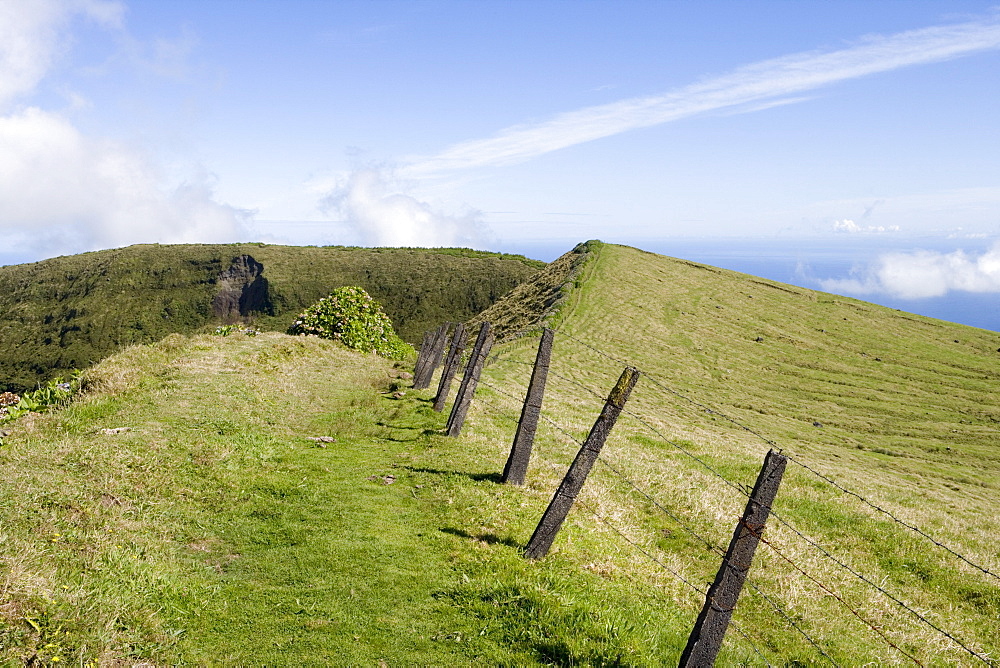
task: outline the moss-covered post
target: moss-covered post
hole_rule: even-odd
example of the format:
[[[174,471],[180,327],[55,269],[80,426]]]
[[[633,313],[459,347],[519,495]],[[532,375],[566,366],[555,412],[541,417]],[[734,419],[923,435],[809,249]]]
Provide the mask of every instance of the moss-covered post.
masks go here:
[[[447,425],[447,436],[459,436],[476,389],[481,372],[493,343],[494,338],[488,322],[483,322],[474,347],[465,371],[461,385]]]
[[[640,373],[636,368],[627,367],[610,393],[603,409],[556,492],[541,519],[525,549],[525,557],[531,559],[541,558],[547,554],[556,535],[584,484],[589,473],[639,377]]]
[[[713,583],[708,590],[705,603],[693,629],[679,664],[683,668],[690,668],[713,665],[720,648],[749,569],[786,466],[787,458],[773,450],[769,450],[742,517],[737,526],[722,564]]]
[[[464,323],[459,323],[456,328],[451,341],[451,346],[443,368],[433,406],[434,411],[442,412],[447,399],[453,379],[460,364],[466,341],[466,329]]]
[[[554,331],[545,327],[540,341],[536,358],[511,451],[505,466],[501,481],[508,484],[523,485],[525,479],[542,404],[554,339]]]

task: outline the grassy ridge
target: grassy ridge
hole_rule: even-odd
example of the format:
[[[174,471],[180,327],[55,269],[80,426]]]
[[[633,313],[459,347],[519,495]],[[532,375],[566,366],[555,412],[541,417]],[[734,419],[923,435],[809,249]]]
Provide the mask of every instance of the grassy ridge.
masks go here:
[[[626,361],[656,377],[641,379],[624,418],[605,453],[608,462],[682,521],[672,518],[606,468],[595,469],[569,532],[559,540],[557,558],[598,566],[617,577],[641,577],[687,610],[689,625],[704,598],[680,581],[710,582],[719,562],[695,535],[724,548],[746,499],[719,479],[704,463],[739,486],[752,484],[769,444],[726,419],[723,414],[770,438],[789,453],[998,574],[1000,557],[992,526],[1000,500],[1000,409],[994,391],[1000,372],[1000,335],[624,247],[597,244],[560,316],[545,411],[563,432],[544,422],[530,489],[539,510],[577,447],[563,431],[581,440]],[[796,465],[791,465],[775,506],[791,526],[979,652],[993,657],[1000,648],[998,582]],[[883,631],[901,649],[927,664],[977,664],[964,650],[832,562],[789,528],[773,521],[768,533],[780,552],[761,546],[752,578],[839,664],[908,662],[906,657],[855,616],[849,607]],[[473,430],[506,430],[520,407],[508,397],[522,395],[534,340],[502,345],[487,372],[483,400],[491,404],[472,417]],[[753,589],[746,593],[736,618],[763,654],[778,662],[826,660]],[[681,577],[676,577],[630,546],[601,517]],[[749,651],[748,642],[732,632],[727,645]],[[843,599],[846,606],[799,571],[800,567]]]
[[[219,322],[211,306],[220,289],[219,277],[240,255],[249,255],[263,265],[263,286],[257,307],[246,316],[261,328],[284,331],[299,311],[339,286],[360,285],[381,302],[403,339],[418,343],[423,332],[445,320],[462,320],[484,309],[544,265],[522,257],[459,249],[375,249],[332,247],[293,247],[260,244],[141,246],[56,258],[26,265],[0,267],[0,383],[0,388],[22,391],[73,368],[83,368],[123,346],[156,341],[173,332],[192,333]]]
[[[252,338],[171,335],[156,345],[129,348],[86,372],[87,392],[65,410],[15,422],[0,459],[6,485],[0,489],[0,661],[8,663],[115,665],[145,661],[157,664],[438,665],[655,664],[664,648],[660,637],[648,639],[645,624],[675,620],[676,611],[662,606],[655,592],[557,559],[534,565],[520,558],[517,533],[489,531],[498,520],[530,521],[522,491],[496,485],[494,433],[481,432],[471,441],[440,436],[445,416],[431,411],[428,394],[408,392],[399,400],[387,392],[403,384],[387,361],[349,352],[330,342],[271,333]],[[323,448],[309,437],[334,436]]]

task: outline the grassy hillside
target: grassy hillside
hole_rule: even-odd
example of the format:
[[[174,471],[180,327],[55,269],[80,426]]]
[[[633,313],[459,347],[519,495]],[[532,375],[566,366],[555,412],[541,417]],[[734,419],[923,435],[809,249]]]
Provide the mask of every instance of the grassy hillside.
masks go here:
[[[460,249],[375,249],[332,247],[293,247],[258,244],[140,246],[56,258],[32,264],[0,267],[0,384],[0,388],[21,391],[75,367],[83,368],[125,345],[152,342],[174,332],[189,333],[225,321],[250,321],[264,329],[285,331],[298,311],[340,286],[360,285],[381,302],[403,339],[418,343],[424,331],[445,320],[462,320],[486,308],[545,264],[521,257]],[[256,272],[248,276],[242,257],[247,255]]]
[[[995,386],[1000,335],[617,246],[592,243],[575,251],[576,273],[540,278],[527,293],[563,297],[561,310],[535,309],[558,329],[540,431],[524,488],[498,485],[538,339],[525,335],[496,346],[461,438],[441,436],[445,416],[429,409],[430,392],[413,392],[386,361],[357,355],[328,342],[270,334],[254,337],[170,337],[153,346],[131,348],[87,372],[87,393],[62,411],[16,421],[0,453],[0,471],[8,482],[0,492],[0,658],[116,665],[123,662],[402,665],[675,665],[721,559],[713,548],[725,548],[769,444],[739,424],[771,439],[793,457],[996,574],[1000,572],[1000,551],[993,536],[1000,484]],[[984,665],[1000,652],[999,582],[795,463],[790,463],[764,537],[717,665]],[[523,547],[626,361],[645,372],[549,556],[532,563],[520,557]],[[496,305],[499,320],[506,306],[526,326],[532,320],[519,298]],[[868,585],[830,557],[877,585]]]
[[[637,570],[693,616],[705,598],[683,582],[709,583],[720,561],[701,540],[725,548],[746,499],[740,488],[752,484],[771,440],[799,461],[995,574],[1000,574],[1000,550],[993,534],[1000,503],[1000,404],[995,393],[1000,374],[1000,335],[630,248],[592,243],[588,261],[559,316],[546,414],[559,425],[543,422],[544,439],[534,464],[539,508],[551,493],[553,471],[563,469],[578,446],[566,434],[581,440],[626,362],[646,372],[604,457],[629,483],[608,467],[597,467],[573,526],[560,540],[565,559],[597,564],[619,577],[636,577]],[[736,618],[758,648],[775,663],[828,661],[799,631],[806,633],[840,665],[912,662],[979,665],[980,661],[957,643],[993,659],[1000,650],[1000,578],[977,569],[794,462],[789,468],[775,507],[787,524],[773,521],[768,531],[776,549],[761,545],[752,578],[801,628],[795,630],[760,593],[749,591]],[[482,398],[492,404],[477,416],[474,428],[506,430],[520,408],[511,397],[522,396],[537,339],[521,339],[497,349]],[[927,618],[925,622],[835,562],[833,558],[887,590],[889,594]],[[601,545],[595,531],[617,545],[579,556],[581,544]],[[661,562],[656,564],[615,533],[619,530]],[[746,640],[730,631],[732,647],[750,647]],[[926,622],[954,635],[953,641]]]

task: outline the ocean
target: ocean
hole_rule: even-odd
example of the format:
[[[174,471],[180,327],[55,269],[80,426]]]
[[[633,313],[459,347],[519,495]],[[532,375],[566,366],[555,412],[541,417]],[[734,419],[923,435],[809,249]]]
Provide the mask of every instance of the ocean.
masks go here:
[[[728,269],[810,289],[826,291],[820,282],[825,279],[846,279],[851,277],[852,271],[866,267],[884,253],[923,250],[948,254],[960,249],[971,255],[977,255],[986,251],[995,243],[995,239],[944,239],[937,237],[900,239],[891,235],[855,237],[846,234],[844,238],[802,239],[721,238],[717,239],[646,239],[618,242],[652,252]],[[866,301],[934,318],[1000,332],[1000,293],[979,293],[952,291],[941,297],[906,299],[885,294],[844,294]],[[550,262],[573,246],[549,242],[538,243],[504,244],[501,250]]]

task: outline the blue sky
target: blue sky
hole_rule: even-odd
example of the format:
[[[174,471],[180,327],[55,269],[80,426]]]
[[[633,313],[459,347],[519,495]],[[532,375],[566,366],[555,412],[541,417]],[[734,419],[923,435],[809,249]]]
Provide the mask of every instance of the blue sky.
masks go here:
[[[684,240],[709,240],[722,249],[748,245],[785,247],[797,270],[785,280],[871,299],[915,300],[1000,293],[1000,7],[990,2],[849,2],[428,2],[0,0],[0,264],[130,244],[254,240],[296,244],[461,245],[521,252],[545,259],[590,237],[667,252]],[[842,249],[843,263],[817,275],[805,250],[827,244]]]

